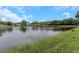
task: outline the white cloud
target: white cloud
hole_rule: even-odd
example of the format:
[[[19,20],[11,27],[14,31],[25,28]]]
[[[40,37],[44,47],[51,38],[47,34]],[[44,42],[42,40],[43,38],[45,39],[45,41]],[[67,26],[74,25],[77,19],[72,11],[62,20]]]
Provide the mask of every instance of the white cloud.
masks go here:
[[[32,15],[28,15],[28,18],[31,19],[34,17]]]
[[[22,15],[22,17],[21,18],[25,20],[28,20],[28,16],[26,15]]]
[[[48,20],[44,19],[42,20],[41,20],[38,22],[43,22]]]
[[[29,22],[33,22],[34,21],[33,17],[34,19],[33,15],[28,15],[28,18]]]
[[[7,21],[7,19],[5,18],[1,18],[2,21]]]
[[[8,6],[4,7],[7,9],[12,8],[10,9],[15,9],[17,11],[15,12],[24,13],[22,14],[26,13],[26,11],[24,7],[25,6],[14,6],[6,7]]]
[[[7,21],[18,22],[22,20],[23,19],[10,11],[6,9],[2,9],[4,10],[0,10],[0,16],[3,16],[1,17],[7,20]]]
[[[33,20],[33,16],[31,15],[23,15],[20,17],[24,20],[29,21],[27,22],[32,22]]]
[[[70,18],[71,17],[69,12],[66,12],[62,14],[64,15],[68,18]]]

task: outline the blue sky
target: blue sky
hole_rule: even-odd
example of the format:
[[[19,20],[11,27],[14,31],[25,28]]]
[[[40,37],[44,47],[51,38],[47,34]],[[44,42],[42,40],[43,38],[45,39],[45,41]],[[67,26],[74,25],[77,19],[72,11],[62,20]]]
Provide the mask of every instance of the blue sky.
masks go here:
[[[61,20],[67,18],[74,18],[76,13],[77,13],[78,10],[79,12],[79,7],[77,6],[0,6],[0,17],[3,21],[7,21],[18,22],[23,20],[23,19],[30,22],[37,21],[43,21],[56,20]]]

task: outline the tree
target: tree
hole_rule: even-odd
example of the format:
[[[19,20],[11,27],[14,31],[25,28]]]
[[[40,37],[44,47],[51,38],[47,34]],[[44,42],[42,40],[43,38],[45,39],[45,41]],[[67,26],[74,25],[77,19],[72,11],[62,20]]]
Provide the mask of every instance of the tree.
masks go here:
[[[66,19],[67,21],[67,25],[72,25],[73,23],[73,19],[71,18]]]
[[[23,19],[21,23],[20,21],[20,25],[23,26],[27,26],[27,22],[24,20]]]
[[[79,11],[78,11],[75,17],[77,18],[77,21],[79,25]]]
[[[11,26],[14,24],[11,22],[6,22],[6,25]]]

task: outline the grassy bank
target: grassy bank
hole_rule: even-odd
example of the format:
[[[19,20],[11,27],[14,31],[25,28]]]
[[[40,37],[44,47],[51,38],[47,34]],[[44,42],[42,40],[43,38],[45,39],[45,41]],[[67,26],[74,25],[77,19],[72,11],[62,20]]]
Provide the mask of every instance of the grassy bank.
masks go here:
[[[0,26],[0,30],[7,29],[8,28],[12,28],[13,26],[1,25]]]
[[[74,31],[71,30],[63,32],[55,36],[46,38],[47,39],[42,39],[34,43],[29,45],[19,46],[15,48],[9,50],[6,52],[32,52],[30,53],[34,52],[38,53],[39,52],[79,52],[79,27],[75,29],[74,30]]]

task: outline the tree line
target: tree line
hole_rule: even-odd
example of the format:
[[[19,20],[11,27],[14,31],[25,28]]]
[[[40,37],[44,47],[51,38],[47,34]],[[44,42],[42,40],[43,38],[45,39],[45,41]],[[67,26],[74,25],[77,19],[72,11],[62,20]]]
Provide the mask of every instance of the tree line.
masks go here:
[[[79,25],[79,11],[78,11],[74,18],[70,18],[61,20],[55,20],[49,21],[37,22],[33,22],[29,25],[34,26],[45,26],[58,25]]]
[[[17,23],[15,23],[8,21],[2,21],[0,18],[0,25],[4,25],[13,26],[11,25],[18,26],[27,26],[27,21],[23,20]]]
[[[39,21],[30,23],[26,22],[28,21],[23,20],[17,23],[15,23],[8,21],[9,22],[2,21],[0,18],[0,24],[5,25],[13,26],[12,25],[18,26],[16,25],[25,26],[29,25],[32,26],[45,26],[58,25],[79,25],[79,10],[76,14],[74,19],[72,18],[65,19],[61,20],[55,20],[47,21],[37,22]],[[27,25],[27,23],[28,23],[28,24]]]
[[[78,24],[77,20],[70,18],[69,19],[59,20],[46,21],[42,22],[33,22],[29,25],[38,26],[45,26],[58,25],[77,25]]]

